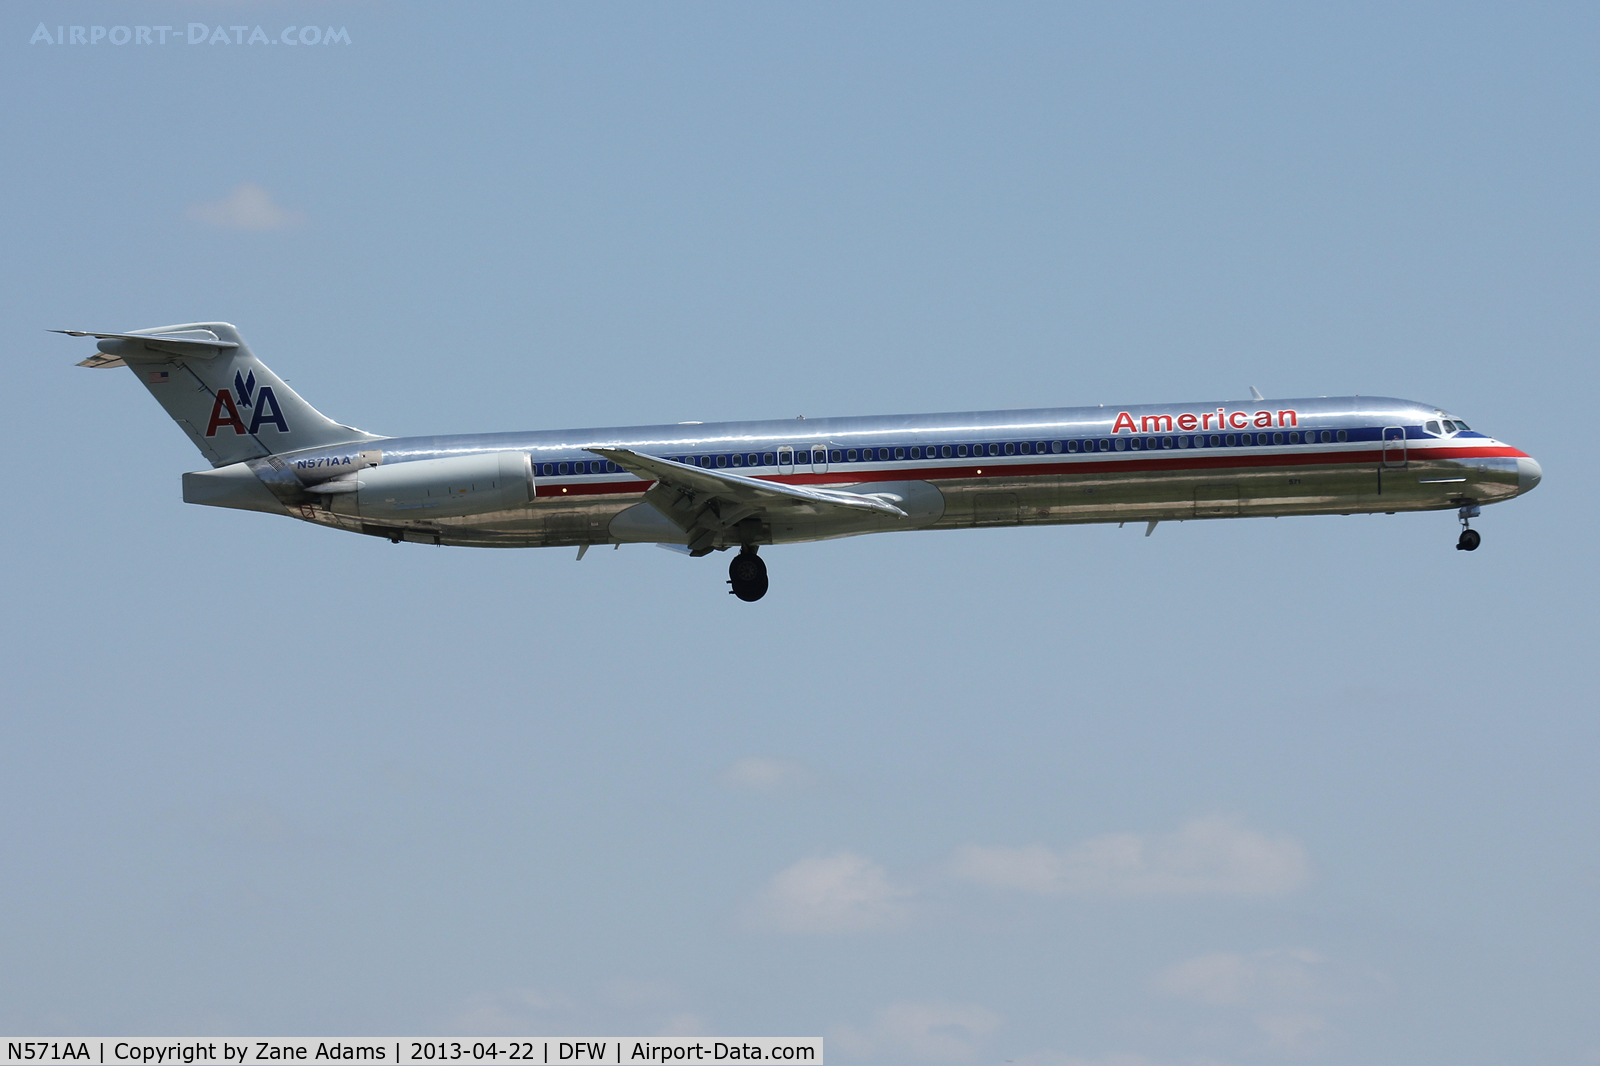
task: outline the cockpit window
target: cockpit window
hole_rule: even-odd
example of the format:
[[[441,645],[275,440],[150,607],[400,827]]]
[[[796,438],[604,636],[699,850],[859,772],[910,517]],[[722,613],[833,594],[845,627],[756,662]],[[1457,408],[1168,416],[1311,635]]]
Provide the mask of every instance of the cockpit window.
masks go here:
[[[1435,435],[1441,435],[1441,427],[1439,421],[1429,420],[1424,423],[1424,428],[1426,432]]]
[[[1455,423],[1457,430],[1462,432],[1469,431],[1470,427],[1464,422],[1457,419]]]

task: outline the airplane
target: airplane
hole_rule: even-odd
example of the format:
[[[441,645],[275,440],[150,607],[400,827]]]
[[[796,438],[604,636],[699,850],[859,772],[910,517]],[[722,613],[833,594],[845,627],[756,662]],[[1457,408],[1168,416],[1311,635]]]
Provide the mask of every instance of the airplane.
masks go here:
[[[579,560],[595,544],[653,543],[699,557],[736,547],[727,581],[738,600],[759,601],[770,586],[760,547],[893,531],[1144,521],[1148,537],[1160,522],[1247,517],[1455,510],[1461,527],[1456,549],[1474,552],[1482,537],[1470,524],[1482,507],[1527,493],[1543,478],[1538,461],[1435,406],[1401,399],[1355,396],[1266,401],[1252,386],[1250,401],[709,423],[389,438],[337,423],[315,410],[256,358],[233,324],[203,321],[116,333],[52,330],[97,340],[97,352],[78,366],[130,368],[213,466],[183,475],[184,502],[265,512],[402,543],[488,547],[577,546]]]

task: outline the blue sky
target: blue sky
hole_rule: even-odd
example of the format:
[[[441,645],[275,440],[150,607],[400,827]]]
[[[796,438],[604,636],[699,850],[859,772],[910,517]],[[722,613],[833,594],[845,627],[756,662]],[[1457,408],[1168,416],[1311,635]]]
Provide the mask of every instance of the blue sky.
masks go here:
[[[1596,9],[1581,5],[478,5],[133,3],[10,5],[4,37],[3,443],[17,505],[6,534],[0,774],[0,1027],[25,1034],[823,1034],[834,1061],[1112,1066],[1600,1062],[1593,498],[1577,464],[1596,387]],[[184,506],[179,474],[205,464],[128,374],[75,369],[89,348],[45,329],[123,330],[199,319],[234,321],[261,357],[331,417],[388,434],[914,411],[1368,393],[1437,403],[1539,458],[1546,480],[1530,497],[1484,511],[1482,550],[1456,553],[1452,514],[1096,527],[920,533],[769,550],[773,592],[753,606],[724,595],[724,564],[654,550],[494,552],[392,545],[271,517]],[[348,30],[349,45],[188,44],[189,24],[259,27],[271,39],[306,23]],[[167,45],[28,43],[40,24],[181,27]]]

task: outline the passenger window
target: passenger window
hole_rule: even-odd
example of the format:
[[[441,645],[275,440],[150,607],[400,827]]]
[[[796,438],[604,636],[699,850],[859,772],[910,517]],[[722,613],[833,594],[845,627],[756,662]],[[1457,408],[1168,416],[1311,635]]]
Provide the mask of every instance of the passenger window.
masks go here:
[[[906,456],[906,450],[903,448],[895,448],[895,458],[898,460],[903,460]]]
[[[945,458],[950,458],[953,454],[953,450],[952,446],[947,445],[941,447],[941,455]]]
[[[998,444],[990,444],[988,447],[988,454],[991,456],[998,456],[1000,452]]]
[[[1005,445],[1005,454],[1010,455],[1015,454],[1015,446],[1012,442]]]
[[[1032,450],[1032,444],[1029,442],[1023,442],[1019,445],[1021,454],[1031,454]]]
[[[1126,440],[1122,438],[1117,438],[1115,441],[1115,446],[1116,450],[1126,450]]]
[[[914,459],[918,459],[922,458],[922,450],[920,446],[914,446],[909,449],[910,458]]]
[[[569,474],[570,468],[568,463],[562,463],[558,465],[560,474],[564,475]]]
[[[833,462],[838,462],[842,461],[842,451],[837,449],[830,451],[830,460]]]
[[[1284,444],[1284,434],[1280,432],[1273,434],[1273,444]]]
[[[853,462],[857,461],[858,455],[856,449],[851,449],[847,451],[847,461]]]
[[[1340,442],[1346,442],[1348,439],[1348,434],[1346,430],[1338,430],[1336,436],[1337,440]]]
[[[1190,443],[1190,438],[1186,436],[1181,436],[1177,438],[1177,446],[1181,449],[1189,447]]]
[[[1099,451],[1108,451],[1110,447],[1109,441],[1105,439],[1101,439],[1099,442]]]
[[[1129,448],[1133,450],[1138,450],[1142,444],[1139,438],[1133,438],[1128,441]]]
[[[731,456],[731,461],[733,466],[738,467],[743,465],[744,455],[736,453]]]

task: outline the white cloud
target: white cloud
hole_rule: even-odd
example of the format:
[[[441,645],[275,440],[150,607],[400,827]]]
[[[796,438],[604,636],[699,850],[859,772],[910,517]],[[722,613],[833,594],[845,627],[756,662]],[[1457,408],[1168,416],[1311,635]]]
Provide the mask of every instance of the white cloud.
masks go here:
[[[863,931],[901,925],[908,916],[908,891],[892,883],[883,868],[863,857],[849,852],[840,852],[828,856],[803,859],[775,875],[749,913],[750,925],[792,933],[829,933]]]
[[[704,1036],[713,1028],[699,1015],[683,1009],[681,994],[669,983],[619,978],[578,996],[536,990],[511,988],[472,996],[447,1014],[444,1027],[446,1032],[468,1036],[525,1035],[555,1031],[630,1031],[666,1037]]]
[[[951,871],[954,876],[991,887],[1016,889],[1041,894],[1048,894],[1065,890],[1066,860],[1063,855],[1043,845],[1036,844],[1026,847],[984,846],[968,846],[958,850],[951,862]]]
[[[860,1028],[849,1026],[836,1027],[831,1036],[848,1054],[868,1058],[891,1054],[905,1054],[926,1061],[959,1061],[973,1058],[977,1053],[976,1039],[998,1027],[1001,1018],[983,1006],[968,1004],[898,1002],[877,1010],[870,1025]]]
[[[1207,1006],[1243,1009],[1262,1043],[1270,1050],[1301,1053],[1316,1050],[1318,1038],[1329,1028],[1321,1009],[1335,1001],[1334,979],[1323,956],[1304,949],[1277,949],[1246,954],[1222,952],[1201,956],[1168,966],[1156,975],[1152,984],[1158,992]]]
[[[660,1038],[680,1038],[697,1037],[709,1035],[709,1028],[699,1016],[689,1013],[670,1015],[654,1035]]]
[[[1127,832],[1096,837],[1060,852],[1039,844],[1019,848],[971,846],[958,850],[950,865],[953,876],[992,887],[1016,889],[1040,894],[1163,895],[1262,895],[1286,892],[1302,886],[1309,877],[1309,863],[1303,847],[1290,836],[1270,836],[1247,828],[1226,817],[1216,815],[1190,820],[1172,834],[1146,836]]]
[[[1126,1052],[1117,1052],[1091,1057],[1080,1055],[1064,1055],[1058,1052],[1038,1052],[1033,1055],[1023,1055],[1015,1061],[1018,1066],[1228,1066],[1223,1061],[1205,1054],[1199,1058],[1152,1058],[1148,1055],[1136,1055]]]
[[[1302,1000],[1315,994],[1326,961],[1317,953],[1301,949],[1260,951],[1249,955],[1222,952],[1204,955],[1168,966],[1158,973],[1153,983],[1156,990],[1172,996],[1214,1006],[1243,1005]]]
[[[722,773],[723,782],[733,787],[753,791],[772,793],[809,784],[813,777],[804,766],[796,762],[766,757],[750,756],[737,760]]]
[[[1327,1022],[1321,1015],[1306,1011],[1292,1012],[1262,1013],[1255,1016],[1254,1021],[1257,1028],[1266,1039],[1267,1046],[1273,1050],[1302,1053],[1315,1050],[1318,1046],[1316,1039],[1327,1027]]]
[[[266,190],[252,183],[244,183],[237,186],[222,200],[193,205],[187,212],[189,218],[223,228],[262,231],[277,229],[298,224],[304,220],[304,213],[277,205]]]
[[[448,1023],[449,1031],[466,1035],[530,1035],[550,1025],[552,1018],[570,1017],[574,1004],[567,997],[550,995],[531,989],[513,989],[497,993],[487,993],[474,996],[454,1012]]]

